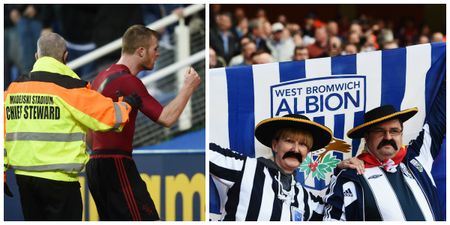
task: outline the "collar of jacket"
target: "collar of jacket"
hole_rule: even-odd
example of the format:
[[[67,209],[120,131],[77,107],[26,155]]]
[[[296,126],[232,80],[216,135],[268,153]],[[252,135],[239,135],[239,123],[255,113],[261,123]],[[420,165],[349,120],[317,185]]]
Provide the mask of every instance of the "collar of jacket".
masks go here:
[[[359,184],[361,181],[359,180],[360,178],[364,179],[362,175],[358,175],[355,169],[342,169],[338,174],[337,176],[344,178],[347,180],[349,180],[355,182]]]
[[[38,59],[35,63],[31,72],[35,72],[40,71],[54,73],[67,76],[80,80],[79,76],[70,68],[66,65],[51,57],[49,57],[45,56]]]

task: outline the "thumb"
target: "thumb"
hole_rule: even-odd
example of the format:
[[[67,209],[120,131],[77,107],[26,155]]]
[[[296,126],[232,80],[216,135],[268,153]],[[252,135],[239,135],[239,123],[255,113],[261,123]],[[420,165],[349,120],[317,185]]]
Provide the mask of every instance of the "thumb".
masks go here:
[[[118,89],[116,92],[116,95],[118,99],[117,101],[120,101],[118,102],[123,101],[124,95],[123,97],[122,91],[121,93]]]
[[[186,71],[186,75],[187,75],[191,74],[192,68],[193,67],[189,66]]]

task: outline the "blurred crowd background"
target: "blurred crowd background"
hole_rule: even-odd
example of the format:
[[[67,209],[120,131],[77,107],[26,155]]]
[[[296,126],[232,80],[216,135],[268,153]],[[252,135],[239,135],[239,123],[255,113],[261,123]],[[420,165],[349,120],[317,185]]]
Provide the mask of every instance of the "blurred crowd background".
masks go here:
[[[364,52],[402,47],[418,44],[446,41],[446,29],[445,4],[421,5],[345,5],[247,5],[211,4],[210,9],[210,47],[209,52],[210,68],[266,63],[353,54]]]

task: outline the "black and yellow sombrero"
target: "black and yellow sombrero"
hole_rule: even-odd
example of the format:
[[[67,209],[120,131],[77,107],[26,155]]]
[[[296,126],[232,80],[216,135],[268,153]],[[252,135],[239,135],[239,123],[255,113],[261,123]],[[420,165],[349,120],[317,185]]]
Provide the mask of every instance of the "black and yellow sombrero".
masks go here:
[[[401,111],[396,111],[392,105],[385,105],[373,109],[369,111],[364,114],[364,123],[355,127],[347,132],[347,136],[350,138],[362,138],[366,132],[372,125],[396,118],[400,120],[402,123],[406,121],[412,117],[418,112],[418,108],[415,107]]]
[[[258,123],[255,129],[255,136],[261,143],[270,148],[272,147],[272,140],[275,134],[279,129],[284,128],[297,128],[308,131],[312,134],[313,140],[313,145],[310,151],[318,150],[324,147],[329,144],[332,139],[332,131],[327,127],[315,122],[309,120],[309,118],[302,115],[290,114],[282,117],[269,118],[262,121]]]

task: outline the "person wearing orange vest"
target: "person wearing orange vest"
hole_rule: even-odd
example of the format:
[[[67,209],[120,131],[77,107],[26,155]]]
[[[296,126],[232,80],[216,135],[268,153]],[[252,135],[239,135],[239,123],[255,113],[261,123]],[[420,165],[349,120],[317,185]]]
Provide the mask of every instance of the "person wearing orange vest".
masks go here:
[[[36,61],[30,74],[21,77],[10,85],[5,93],[4,110],[5,133],[4,137],[6,153],[5,158],[5,169],[10,168],[14,169],[19,190],[24,220],[82,220],[82,202],[78,177],[89,157],[86,151],[86,134],[89,129],[100,131],[116,130],[121,131],[129,118],[129,114],[133,108],[139,108],[142,100],[136,95],[125,96],[122,101],[116,102],[91,89],[88,82],[81,80],[75,72],[65,65],[68,56],[65,40],[56,33],[47,33],[40,37],[37,43]]]

